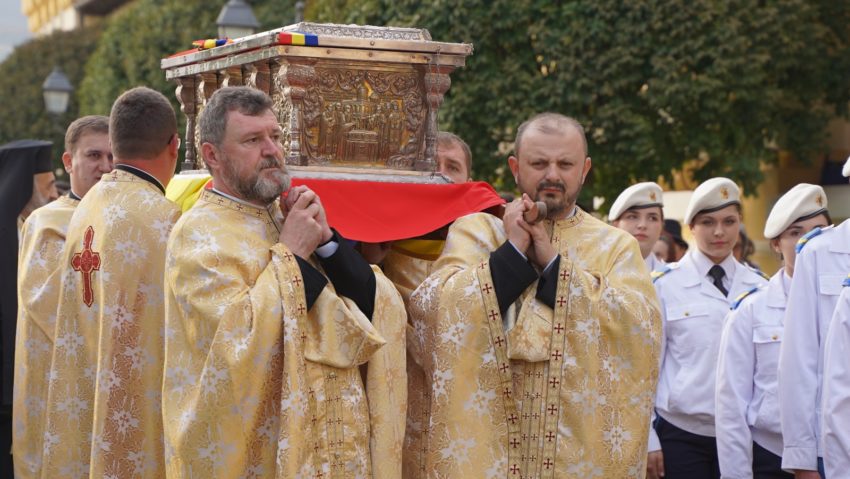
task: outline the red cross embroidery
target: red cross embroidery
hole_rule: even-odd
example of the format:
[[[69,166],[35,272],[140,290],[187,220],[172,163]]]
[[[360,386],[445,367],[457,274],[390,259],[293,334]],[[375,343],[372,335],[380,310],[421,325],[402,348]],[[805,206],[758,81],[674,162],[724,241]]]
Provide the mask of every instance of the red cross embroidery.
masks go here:
[[[499,367],[500,372],[505,373],[509,368],[508,364],[506,363],[502,363]]]
[[[544,465],[545,466],[547,470],[554,465],[550,458],[546,458],[546,462],[545,460]]]
[[[550,377],[549,384],[550,384],[552,388],[556,388],[560,383],[560,382],[556,377],[552,377],[551,379]]]
[[[555,328],[553,329],[555,330],[557,334],[561,334],[564,329],[566,329],[560,324],[562,323],[557,323]]]
[[[515,424],[518,419],[516,415],[514,413],[510,413],[512,414],[508,417],[508,421],[512,423],[510,424]]]
[[[570,274],[565,270],[561,272],[560,276],[562,280],[566,280],[569,278]]]
[[[556,405],[554,404],[550,404],[547,409],[550,415],[555,415],[555,414],[557,411],[558,410]]]
[[[494,321],[499,317],[497,313],[493,310],[490,310],[489,314],[488,315],[489,319],[493,320]]]
[[[93,251],[92,246],[94,233],[92,225],[86,229],[84,236],[84,247],[82,251],[73,255],[71,263],[74,270],[82,273],[83,281],[83,296],[84,302],[89,308],[93,303],[93,298],[92,275],[93,271],[99,270],[101,265],[100,254]]]
[[[563,296],[562,296],[556,301],[559,307],[560,306],[564,306],[566,303],[567,302]]]
[[[497,336],[496,340],[494,341],[497,346],[500,347],[505,343],[505,341],[501,336]]]
[[[483,288],[482,288],[485,293],[485,294],[489,294],[491,290],[492,292],[493,287],[488,283],[486,283]]]
[[[559,361],[563,355],[561,354],[559,350],[554,350],[556,351],[551,354],[552,358],[556,361]]]
[[[545,436],[548,442],[552,442],[554,440],[555,436],[554,432],[550,431],[548,432],[547,432],[546,436]]]

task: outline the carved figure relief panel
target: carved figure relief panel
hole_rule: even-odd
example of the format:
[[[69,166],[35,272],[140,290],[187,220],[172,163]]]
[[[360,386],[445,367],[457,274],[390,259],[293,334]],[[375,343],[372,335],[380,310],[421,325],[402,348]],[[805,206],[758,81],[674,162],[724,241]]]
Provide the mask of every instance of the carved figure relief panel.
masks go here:
[[[378,69],[359,69],[343,64],[335,65],[326,63],[315,66],[315,82],[307,88],[303,101],[301,124],[301,156],[306,157],[308,165],[328,165],[412,169],[417,158],[422,157],[427,113],[421,74],[412,68],[389,66]]]

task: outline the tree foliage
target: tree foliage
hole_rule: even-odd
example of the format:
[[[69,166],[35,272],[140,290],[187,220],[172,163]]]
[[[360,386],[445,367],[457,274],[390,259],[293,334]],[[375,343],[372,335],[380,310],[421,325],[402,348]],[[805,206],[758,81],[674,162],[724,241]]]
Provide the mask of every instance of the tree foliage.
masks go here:
[[[226,0],[212,2],[200,0],[139,0],[109,19],[108,25],[95,53],[91,57],[86,68],[86,75],[80,94],[84,112],[91,113],[108,114],[114,99],[127,89],[140,85],[148,86],[163,93],[178,107],[174,93],[175,85],[165,80],[165,74],[160,68],[161,59],[175,53],[191,49],[193,40],[217,37],[216,19]],[[290,0],[256,0],[251,3],[262,29],[270,29],[290,23],[293,14]]]
[[[794,0],[652,0],[644,2],[622,2],[615,0],[438,0],[424,4],[415,0],[315,0],[307,14],[320,21],[351,22],[428,28],[435,40],[474,43],[475,51],[464,68],[453,73],[452,85],[441,112],[441,126],[464,137],[473,149],[476,176],[502,186],[507,176],[503,165],[518,124],[539,111],[555,111],[574,116],[586,126],[595,171],[583,194],[612,198],[633,181],[672,178],[673,171],[697,160],[695,180],[723,174],[739,181],[752,193],[761,178],[760,163],[775,161],[777,149],[787,149],[803,158],[824,148],[827,120],[837,113],[846,114],[850,85],[843,76],[848,69],[850,5],[845,2]]]
[[[42,87],[43,82],[56,64],[61,67],[73,86],[78,88],[83,78],[83,64],[96,46],[99,31],[90,29],[71,32],[58,32],[51,35],[34,39],[17,47],[9,57],[0,64],[0,113],[0,144],[19,139],[29,138],[50,140],[54,142],[53,156],[55,166],[60,167],[64,141],[64,128],[78,115],[79,103],[73,94],[66,113],[57,118],[51,118],[45,110]]]

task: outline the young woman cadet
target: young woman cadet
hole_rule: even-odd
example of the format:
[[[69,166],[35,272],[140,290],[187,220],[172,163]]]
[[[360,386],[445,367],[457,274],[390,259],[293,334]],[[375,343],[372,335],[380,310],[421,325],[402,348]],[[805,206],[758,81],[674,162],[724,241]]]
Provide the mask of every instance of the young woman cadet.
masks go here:
[[[668,265],[655,280],[663,317],[664,334],[662,358],[656,401],[657,418],[654,429],[659,443],[652,439],[659,451],[650,446],[648,476],[663,473],[666,479],[706,479],[719,477],[718,453],[715,438],[715,375],[721,333],[727,313],[737,296],[765,283],[765,279],[753,270],[735,260],[732,250],[737,238],[741,216],[738,187],[730,179],[713,178],[701,184],[694,192],[685,213],[684,223],[690,226],[696,245],[679,262]]]
[[[746,292],[737,299],[727,319],[721,340],[716,382],[716,427],[719,461],[722,478],[751,479],[793,478],[791,474],[781,471],[781,457],[783,446],[779,413],[777,370],[787,296],[794,270],[796,244],[800,238],[815,227],[826,227],[830,222],[824,190],[819,186],[808,184],[798,184],[777,201],[767,220],[764,231],[765,238],[769,238],[772,249],[781,255],[784,265],[770,280],[769,285]]]

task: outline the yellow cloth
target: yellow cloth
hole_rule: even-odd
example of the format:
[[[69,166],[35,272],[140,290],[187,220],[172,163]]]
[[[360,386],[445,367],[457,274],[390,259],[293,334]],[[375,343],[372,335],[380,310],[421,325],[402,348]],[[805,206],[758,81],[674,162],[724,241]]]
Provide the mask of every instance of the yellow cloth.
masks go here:
[[[169,242],[166,277],[166,354],[163,407],[168,478],[315,477],[369,477],[371,473],[369,424],[370,411],[359,369],[386,341],[351,300],[336,295],[330,282],[307,312],[302,276],[294,256],[277,240],[283,217],[276,202],[268,210],[237,202],[205,190],[194,207],[180,219]],[[402,306],[400,300],[388,281],[378,276],[374,311],[383,318]],[[368,376],[378,379],[382,371],[369,369]],[[380,427],[394,427],[386,414]],[[387,405],[397,404],[397,398],[387,398]]]
[[[118,477],[123,478],[160,477],[164,475],[161,408],[163,325],[164,304],[162,292],[165,246],[170,230],[181,212],[152,184],[120,169],[102,177],[81,201],[68,227],[66,246],[62,255],[62,285],[60,291],[48,396],[42,478]],[[91,296],[86,296],[85,277],[91,277]]]
[[[406,338],[407,344],[407,423],[403,451],[403,473],[401,477],[408,478],[424,477],[426,441],[422,435],[426,433],[429,416],[427,408],[429,404],[429,393],[422,364],[424,355],[429,353],[421,349],[422,345],[418,342],[412,323],[408,322]],[[406,311],[408,310],[410,297],[415,290],[431,272],[434,262],[422,258],[417,254],[410,252],[423,243],[413,243],[401,242],[403,247],[397,247],[399,242],[394,243],[393,247],[384,259],[383,266],[384,273],[393,283],[403,298]]]
[[[371,429],[370,449],[372,464],[372,478],[402,478],[402,454],[405,437],[407,405],[408,401],[406,345],[407,326],[405,308],[401,296],[390,281],[377,266],[372,266],[377,282],[376,296],[388,299],[376,303],[372,323],[387,343],[371,356],[367,366],[366,394],[369,405]]]
[[[654,396],[660,340],[660,318],[657,300],[638,246],[632,237],[580,211],[571,219],[546,224],[553,232],[552,241],[560,255],[555,311],[535,299],[536,283],[532,284],[502,319],[492,284],[488,255],[506,240],[501,221],[487,214],[473,214],[457,220],[451,228],[443,254],[434,266],[434,273],[412,294],[410,311],[416,338],[423,350],[433,352],[424,358],[425,375],[430,385],[430,426],[427,437],[426,477],[520,477],[561,478],[644,477],[650,407]]]
[[[23,225],[19,253],[18,278],[18,313],[16,339],[13,408],[13,454],[15,466],[15,476],[22,479],[40,477],[42,457],[45,410],[47,395],[48,373],[51,361],[60,277],[59,267],[69,221],[79,201],[64,196],[31,213]]]
[[[196,202],[204,188],[211,178],[208,174],[178,174],[173,177],[166,188],[166,197],[180,207],[183,212],[189,210]]]

